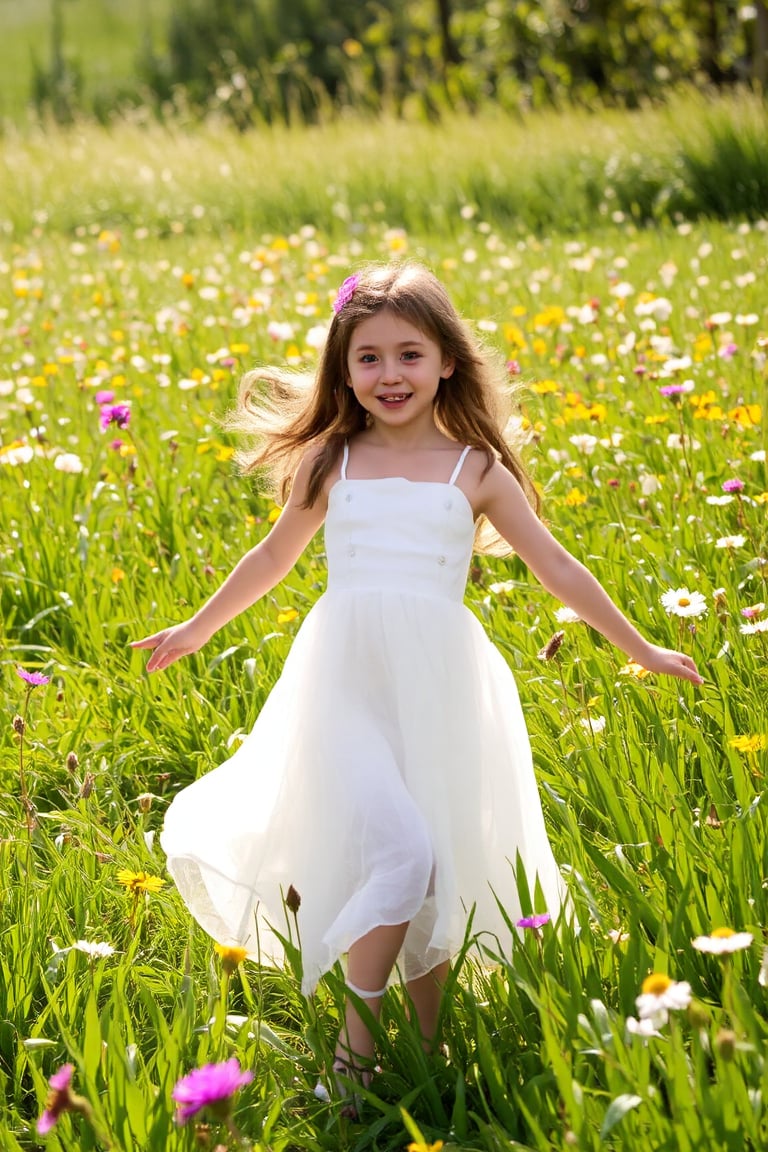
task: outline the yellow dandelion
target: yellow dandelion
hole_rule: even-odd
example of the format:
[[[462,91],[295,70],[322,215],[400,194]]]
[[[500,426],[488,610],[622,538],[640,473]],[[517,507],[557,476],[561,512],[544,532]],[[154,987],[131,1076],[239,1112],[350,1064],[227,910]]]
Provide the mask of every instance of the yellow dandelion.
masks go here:
[[[117,881],[126,888],[130,894],[134,895],[141,892],[148,893],[157,893],[167,883],[164,879],[150,874],[144,871],[140,872],[133,872],[127,869],[121,869],[117,874]]]
[[[737,735],[729,740],[729,746],[741,752],[752,753],[763,750],[768,746],[768,737],[764,734],[757,734],[753,735]]]
[[[413,1142],[407,1146],[407,1152],[439,1152],[444,1147],[444,1143],[441,1139],[437,1141],[429,1144],[424,1141]]]
[[[111,581],[116,584],[123,580],[125,577],[125,571],[118,567],[114,567],[111,571]]]
[[[565,505],[568,507],[576,507],[582,505],[587,502],[587,498],[578,488],[572,488],[567,494],[565,498]]]
[[[279,624],[288,623],[296,619],[300,613],[294,608],[290,608],[278,613],[277,622]]]
[[[218,943],[214,943],[214,950],[219,956],[221,960],[224,972],[228,975],[232,975],[237,968],[247,957],[247,950],[239,946],[222,945]]]
[[[270,511],[267,518],[269,524],[274,524],[278,520],[283,510],[279,507],[275,506]]]

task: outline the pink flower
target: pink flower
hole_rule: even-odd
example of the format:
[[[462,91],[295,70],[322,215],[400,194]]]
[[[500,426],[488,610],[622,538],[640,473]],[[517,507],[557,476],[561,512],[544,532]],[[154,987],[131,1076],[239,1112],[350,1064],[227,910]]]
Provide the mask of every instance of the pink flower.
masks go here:
[[[38,672],[28,672],[21,667],[17,667],[16,672],[19,677],[31,686],[41,686],[50,683],[50,678]]]
[[[739,492],[743,490],[745,486],[743,481],[737,478],[732,478],[722,483],[722,490],[727,493]]]
[[[745,607],[740,610],[740,614],[747,619],[751,619],[760,615],[765,608],[765,602],[761,602],[754,605]]]
[[[517,376],[521,374],[521,367],[518,361],[514,359],[511,359],[506,362],[506,367],[507,371],[510,376]]]
[[[50,1090],[45,1109],[37,1123],[37,1134],[43,1136],[52,1130],[62,1113],[72,1109],[72,1097],[70,1091],[70,1087],[74,1069],[74,1064],[68,1063],[61,1066],[49,1079],[49,1086]]]
[[[97,405],[111,404],[115,398],[115,392],[111,390],[101,390],[96,392],[94,398]]]
[[[112,423],[116,424],[118,428],[123,428],[128,427],[130,421],[131,411],[129,405],[125,404],[103,404],[100,408],[99,418],[101,431],[106,431]]]
[[[359,274],[352,274],[343,281],[338,290],[336,298],[333,304],[333,309],[337,316],[345,306],[352,298],[359,283]]]
[[[676,397],[690,390],[682,383],[672,383],[659,387],[659,392],[663,397],[668,398]]]
[[[551,914],[547,913],[533,915],[519,919],[516,923],[516,927],[527,929],[536,929],[550,922],[551,918]]]
[[[176,1083],[172,1093],[172,1098],[177,1104],[176,1122],[182,1125],[204,1108],[209,1108],[218,1116],[223,1118],[228,1115],[231,1105],[231,1098],[238,1089],[253,1080],[253,1073],[249,1070],[241,1071],[237,1057],[232,1058],[220,1064],[208,1064],[192,1071]]]

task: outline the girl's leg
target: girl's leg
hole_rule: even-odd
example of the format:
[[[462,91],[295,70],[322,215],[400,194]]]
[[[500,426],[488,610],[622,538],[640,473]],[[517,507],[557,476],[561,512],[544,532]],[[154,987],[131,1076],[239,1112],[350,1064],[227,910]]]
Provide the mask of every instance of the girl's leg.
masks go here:
[[[382,995],[362,997],[374,1017],[378,1019],[383,993],[398,954],[402,946],[408,926],[407,922],[399,925],[377,927],[354,943],[349,950],[347,972],[349,984],[360,992],[376,992],[382,989]],[[345,1019],[340,1035],[336,1053],[338,1060],[351,1066],[370,1061],[374,1054],[374,1039],[366,1025],[359,1015],[352,1001],[347,1000]]]
[[[430,1053],[435,1045],[438,1020],[443,989],[449,972],[449,962],[445,961],[423,976],[407,983],[407,990],[415,1012],[425,1050]]]

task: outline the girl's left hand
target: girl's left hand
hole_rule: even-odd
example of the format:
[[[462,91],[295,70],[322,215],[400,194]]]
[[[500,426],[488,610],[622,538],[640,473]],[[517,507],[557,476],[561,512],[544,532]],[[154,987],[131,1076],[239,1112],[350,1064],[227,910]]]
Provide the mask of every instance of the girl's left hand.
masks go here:
[[[650,644],[634,658],[640,664],[649,671],[674,676],[691,682],[695,684],[704,684],[704,679],[700,674],[693,659],[684,653]]]

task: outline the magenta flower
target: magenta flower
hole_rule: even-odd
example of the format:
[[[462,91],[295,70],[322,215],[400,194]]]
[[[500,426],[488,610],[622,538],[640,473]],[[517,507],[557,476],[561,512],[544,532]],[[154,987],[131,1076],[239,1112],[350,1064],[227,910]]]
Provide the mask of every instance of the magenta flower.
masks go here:
[[[551,918],[551,914],[547,913],[541,913],[522,918],[515,923],[518,928],[529,929],[536,929],[550,922]]]
[[[345,306],[352,298],[359,283],[359,274],[352,274],[343,281],[339,288],[335,299],[333,303],[333,309],[336,314],[340,313]]]
[[[50,682],[50,678],[39,672],[29,672],[20,667],[16,667],[16,672],[19,677],[32,687],[45,685]]]
[[[172,1093],[172,1098],[177,1104],[176,1122],[181,1126],[201,1110],[208,1108],[218,1117],[224,1119],[229,1115],[232,1097],[238,1089],[253,1080],[253,1073],[249,1070],[241,1071],[237,1057],[232,1058],[220,1064],[208,1064],[192,1071],[176,1083]]]
[[[115,398],[115,392],[111,390],[101,390],[96,392],[94,398],[97,405],[111,404]]]
[[[37,1122],[37,1133],[42,1136],[50,1132],[63,1112],[72,1110],[73,1100],[70,1089],[74,1068],[74,1064],[68,1063],[61,1066],[49,1079],[49,1086],[50,1090],[45,1109]]]
[[[737,478],[732,478],[722,483],[722,490],[727,493],[739,492],[743,490],[745,486],[743,481]]]
[[[672,383],[659,387],[659,394],[666,398],[670,398],[678,396],[685,393],[690,390],[682,383]]]
[[[129,405],[125,404],[103,404],[100,408],[99,418],[101,431],[106,431],[112,423],[116,424],[118,428],[124,428],[128,427],[130,421],[131,411]]]
[[[522,370],[519,362],[515,359],[511,359],[506,362],[506,367],[507,371],[510,376],[516,376],[520,375]]]

